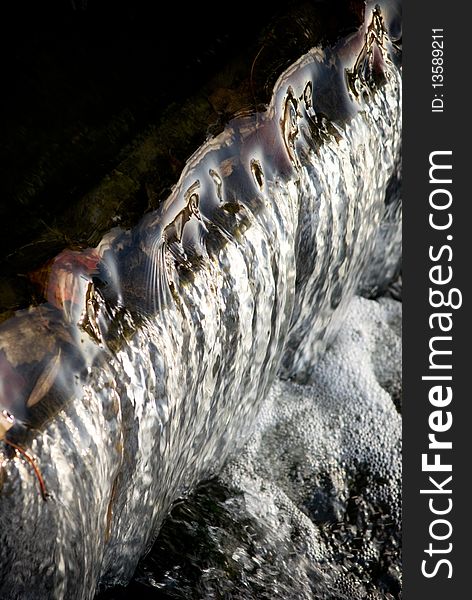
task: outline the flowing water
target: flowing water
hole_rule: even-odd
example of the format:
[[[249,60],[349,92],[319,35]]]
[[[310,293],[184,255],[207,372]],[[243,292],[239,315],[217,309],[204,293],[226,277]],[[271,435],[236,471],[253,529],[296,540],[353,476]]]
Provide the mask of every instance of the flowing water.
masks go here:
[[[398,411],[401,388],[401,303],[391,298],[364,299],[356,296],[350,304],[339,335],[313,368],[313,381],[302,385],[277,378],[263,403],[254,433],[241,454],[227,465],[218,477],[203,483],[187,498],[177,503],[166,520],[151,552],[139,565],[128,587],[108,589],[98,600],[123,600],[136,597],[158,600],[198,600],[212,598],[229,598],[237,600],[381,600],[401,598],[401,416]]]
[[[0,596],[11,598],[92,598],[97,585],[128,581],[144,551],[152,544],[172,503],[203,479],[217,472],[251,434],[258,413],[276,374],[302,382],[311,381],[316,360],[341,327],[349,301],[359,287],[384,287],[399,267],[398,197],[401,91],[398,48],[388,37],[388,11],[370,8],[362,29],[331,47],[313,49],[285,71],[276,83],[268,110],[235,116],[218,136],[209,139],[191,158],[167,201],[130,230],[112,229],[95,249],[62,251],[36,278],[42,284],[47,302],[16,313],[0,325],[0,437],[6,445],[0,478],[0,563],[3,575]],[[16,450],[12,444],[35,456],[40,473]]]

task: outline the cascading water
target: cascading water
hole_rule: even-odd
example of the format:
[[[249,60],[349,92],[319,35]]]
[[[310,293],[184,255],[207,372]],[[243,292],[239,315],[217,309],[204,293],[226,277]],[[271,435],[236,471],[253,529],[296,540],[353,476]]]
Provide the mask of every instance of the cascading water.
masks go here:
[[[47,303],[17,312],[0,325],[0,435],[6,444],[1,475],[0,596],[10,598],[92,597],[98,583],[126,582],[155,537],[173,501],[217,470],[246,440],[278,368],[284,377],[308,381],[317,356],[340,328],[348,302],[369,273],[369,285],[384,286],[399,264],[396,219],[390,237],[381,234],[392,213],[388,191],[399,175],[401,89],[398,50],[388,37],[388,9],[369,9],[364,28],[332,47],[311,50],[279,77],[266,112],[239,115],[192,156],[168,200],[132,230],[112,229],[96,248],[81,251],[65,250],[36,279],[42,282]],[[14,445],[37,457],[37,476],[29,463],[13,453]]]

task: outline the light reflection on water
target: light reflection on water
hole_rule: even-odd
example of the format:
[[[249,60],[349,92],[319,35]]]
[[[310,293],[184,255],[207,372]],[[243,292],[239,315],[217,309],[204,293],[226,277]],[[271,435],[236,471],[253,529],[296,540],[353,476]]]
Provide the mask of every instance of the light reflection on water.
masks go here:
[[[281,375],[308,382],[315,359],[340,327],[346,307],[368,267],[375,266],[382,285],[397,269],[398,253],[385,251],[378,265],[372,255],[385,210],[385,193],[391,177],[397,177],[400,136],[400,75],[394,60],[396,53],[383,30],[381,13],[372,13],[369,27],[332,48],[314,49],[280,76],[267,112],[237,117],[191,157],[169,199],[132,230],[113,229],[94,250],[62,252],[40,277],[48,303],[17,313],[0,325],[1,423],[0,436],[26,446],[36,458],[51,499],[44,503],[27,464],[7,457],[4,463],[0,508],[17,532],[14,541],[5,529],[1,532],[0,559],[9,574],[4,587],[28,580],[28,589],[53,590],[59,595],[88,598],[100,577],[105,583],[129,579],[142,552],[152,543],[172,502],[202,479],[218,470],[230,454],[244,443],[281,362]],[[397,251],[396,229],[382,244]],[[329,102],[319,90],[330,90]],[[31,541],[31,522],[36,534]]]

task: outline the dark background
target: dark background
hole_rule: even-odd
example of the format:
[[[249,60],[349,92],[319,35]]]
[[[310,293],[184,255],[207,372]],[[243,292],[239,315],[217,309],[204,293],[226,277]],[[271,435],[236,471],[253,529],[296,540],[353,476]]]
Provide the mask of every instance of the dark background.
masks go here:
[[[65,248],[95,246],[105,232],[118,223],[126,227],[134,225],[144,213],[169,194],[187,158],[211,132],[208,125],[228,119],[233,107],[225,107],[225,88],[231,87],[233,97],[242,96],[256,55],[261,68],[254,71],[254,90],[262,90],[268,82],[257,77],[274,77],[307,47],[337,37],[352,29],[362,17],[364,3],[360,0],[337,0],[338,12],[330,0],[288,0],[283,3],[242,0],[234,3],[211,2],[185,3],[171,0],[165,4],[146,0],[40,0],[3,3],[1,8],[0,69],[2,82],[0,129],[0,315],[30,304],[33,294],[27,276]],[[137,174],[138,189],[124,190],[114,173],[149,129],[161,120],[169,124],[169,115],[174,117],[169,138],[162,141],[161,160],[146,180]],[[88,196],[108,175],[118,189]],[[277,52],[257,54],[262,46],[277,48]],[[264,95],[254,92],[258,101],[264,102]],[[317,31],[308,23],[319,23]]]
[[[0,163],[2,170],[0,198],[0,255],[6,255],[41,232],[44,224],[53,227],[58,214],[82,195],[117,163],[126,145],[171,102],[177,102],[194,91],[208,72],[216,70],[241,48],[242,40],[251,41],[265,20],[276,11],[275,5],[244,2],[234,6],[216,7],[216,3],[166,3],[164,12],[158,12],[156,2],[97,0],[74,2],[68,0],[40,1],[34,2],[15,2],[2,17],[2,143],[0,149]],[[12,219],[15,224],[14,236],[10,232]]]

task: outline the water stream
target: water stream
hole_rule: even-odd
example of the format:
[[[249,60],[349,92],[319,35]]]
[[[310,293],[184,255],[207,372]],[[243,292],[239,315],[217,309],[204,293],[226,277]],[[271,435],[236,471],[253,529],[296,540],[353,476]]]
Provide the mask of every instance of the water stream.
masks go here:
[[[312,49],[279,77],[267,110],[236,115],[219,135],[211,138],[190,158],[168,200],[132,229],[114,228],[93,249],[64,251],[35,276],[47,302],[17,312],[0,324],[0,438],[5,442],[0,477],[0,534],[1,598],[92,598],[98,584],[127,583],[143,553],[151,546],[173,502],[215,472],[246,442],[277,372],[285,379],[310,382],[317,359],[340,329],[354,292],[363,287],[384,288],[398,269],[400,245],[398,182],[401,133],[401,85],[398,48],[389,37],[388,9],[370,8],[363,28],[331,47]],[[38,473],[17,449],[16,445],[35,457]]]

